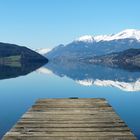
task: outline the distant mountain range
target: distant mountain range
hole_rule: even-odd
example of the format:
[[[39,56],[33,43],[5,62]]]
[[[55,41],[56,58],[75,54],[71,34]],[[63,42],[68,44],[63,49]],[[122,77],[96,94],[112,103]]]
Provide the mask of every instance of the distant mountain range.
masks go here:
[[[120,56],[124,50],[129,50],[129,54],[131,50],[132,51],[135,51],[131,49],[140,49],[140,30],[130,29],[126,29],[128,30],[125,30],[116,34],[108,35],[91,36],[89,35],[83,36],[77,39],[66,45],[64,45],[62,44],[54,48],[50,51],[44,54],[42,54],[51,60],[60,61],[79,61],[84,59],[91,58],[98,56],[104,56],[109,54],[112,55],[113,53],[117,53],[121,52]],[[128,52],[123,52],[126,53]]]
[[[19,66],[26,63],[26,64],[29,63],[47,63],[48,61],[49,60],[45,57],[39,54],[34,51],[31,51],[33,50],[27,48],[27,47],[15,45],[16,44],[0,43],[0,65],[16,66]]]
[[[140,91],[140,30],[128,29],[123,31],[116,34],[110,35],[91,36],[89,35],[83,36],[77,39],[66,45],[61,44],[50,51],[43,55],[49,58],[50,62],[44,68],[40,68],[37,72],[44,73],[53,73],[61,77],[66,76],[72,79],[78,83],[85,86],[97,85],[98,86],[109,86],[116,87],[122,90],[129,91]]]

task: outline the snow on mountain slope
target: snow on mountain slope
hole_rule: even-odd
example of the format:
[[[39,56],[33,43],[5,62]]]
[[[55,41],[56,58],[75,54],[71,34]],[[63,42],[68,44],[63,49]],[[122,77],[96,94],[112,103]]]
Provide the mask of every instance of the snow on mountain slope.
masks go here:
[[[82,36],[79,38],[75,40],[78,41],[82,41],[89,42],[93,42],[94,41],[94,37],[90,35],[84,35],[86,36]]]
[[[36,49],[35,51],[42,55],[43,55],[51,51],[53,49],[49,48],[38,48],[40,49]]]
[[[135,91],[140,91],[140,79],[139,79],[135,82],[129,83],[116,81],[108,80],[98,80],[100,79],[95,80],[95,81],[91,79],[91,80],[89,79],[85,79],[87,80],[81,80],[75,81],[78,83],[85,86],[90,86],[94,85],[99,86],[109,86],[118,88],[125,91],[132,91],[130,92]]]
[[[114,40],[125,39],[129,38],[130,40],[130,38],[135,39],[138,41],[140,41],[140,30],[132,29],[127,29],[125,30],[120,32],[116,34],[110,35],[100,35],[96,36],[86,35],[79,38],[74,41],[88,42],[90,43],[91,41],[91,43],[95,41],[95,42],[104,41],[110,41]]]

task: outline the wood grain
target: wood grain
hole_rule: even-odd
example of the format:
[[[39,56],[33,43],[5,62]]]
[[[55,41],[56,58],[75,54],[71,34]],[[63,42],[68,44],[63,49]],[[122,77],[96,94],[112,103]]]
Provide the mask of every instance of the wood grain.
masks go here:
[[[64,99],[40,99],[36,101],[35,105],[26,112],[12,129],[8,132],[7,132],[3,138],[3,140],[136,140],[136,138],[128,127],[124,122],[115,112],[105,99],[86,98],[80,99],[68,99],[62,98]]]

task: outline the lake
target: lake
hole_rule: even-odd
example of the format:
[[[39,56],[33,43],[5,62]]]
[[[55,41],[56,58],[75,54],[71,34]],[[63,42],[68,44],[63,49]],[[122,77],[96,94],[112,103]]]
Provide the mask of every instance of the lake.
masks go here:
[[[51,62],[40,68],[38,68],[40,65],[29,67],[20,68],[16,67],[15,68],[8,66],[0,66],[0,128],[0,139],[18,120],[34,103],[37,99],[42,98],[67,98],[71,97],[88,98],[106,98],[111,105],[119,115],[126,123],[136,136],[140,138],[140,84],[140,70],[137,68],[128,67],[126,68],[113,67],[109,67],[98,65],[71,62],[55,63],[51,63]]]

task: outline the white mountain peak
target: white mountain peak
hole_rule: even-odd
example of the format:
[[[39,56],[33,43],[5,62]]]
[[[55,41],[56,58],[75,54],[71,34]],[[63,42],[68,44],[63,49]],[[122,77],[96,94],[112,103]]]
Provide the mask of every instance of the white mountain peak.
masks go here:
[[[42,55],[43,55],[51,51],[53,49],[49,48],[39,48],[35,50],[37,52]]]
[[[92,42],[107,41],[122,39],[125,39],[130,38],[135,39],[139,41],[140,41],[140,30],[132,29],[128,29],[124,30],[116,34],[110,35],[100,35],[96,36],[86,35],[79,38],[74,41],[90,42],[88,43]]]
[[[94,37],[90,35],[86,35],[82,36],[80,38],[76,39],[76,41],[80,41],[93,42],[94,41]]]

